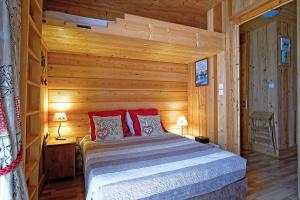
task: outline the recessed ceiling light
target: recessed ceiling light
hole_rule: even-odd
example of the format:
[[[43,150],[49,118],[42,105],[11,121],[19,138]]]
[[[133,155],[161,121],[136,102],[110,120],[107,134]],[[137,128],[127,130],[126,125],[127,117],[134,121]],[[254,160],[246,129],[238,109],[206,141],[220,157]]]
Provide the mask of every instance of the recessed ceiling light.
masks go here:
[[[278,15],[280,12],[278,9],[274,9],[274,10],[269,11],[265,13],[261,16],[261,18],[266,19],[272,18]]]

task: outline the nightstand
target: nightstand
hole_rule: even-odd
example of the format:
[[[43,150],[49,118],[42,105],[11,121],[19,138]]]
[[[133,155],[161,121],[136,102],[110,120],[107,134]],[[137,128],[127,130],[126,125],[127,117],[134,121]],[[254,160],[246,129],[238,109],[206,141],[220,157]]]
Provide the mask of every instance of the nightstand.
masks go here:
[[[46,181],[63,178],[70,177],[76,178],[75,177],[75,169],[76,171],[75,162],[75,155],[76,139],[72,137],[68,138],[65,139],[67,140],[57,140],[54,138],[49,138],[44,146],[44,157],[45,175]]]

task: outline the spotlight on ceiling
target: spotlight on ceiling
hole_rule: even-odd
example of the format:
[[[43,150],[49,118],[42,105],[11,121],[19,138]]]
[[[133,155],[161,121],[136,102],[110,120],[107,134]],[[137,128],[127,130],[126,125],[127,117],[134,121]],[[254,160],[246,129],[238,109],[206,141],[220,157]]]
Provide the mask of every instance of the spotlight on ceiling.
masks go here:
[[[265,13],[260,17],[264,19],[269,19],[274,17],[278,15],[280,12],[278,9],[273,9],[275,10],[271,10]]]

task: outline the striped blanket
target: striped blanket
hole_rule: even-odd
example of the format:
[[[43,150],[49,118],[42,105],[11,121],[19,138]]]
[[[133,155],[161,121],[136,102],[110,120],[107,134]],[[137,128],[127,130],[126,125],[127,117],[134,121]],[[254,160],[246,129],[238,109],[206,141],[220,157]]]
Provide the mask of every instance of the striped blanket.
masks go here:
[[[186,199],[212,192],[241,179],[245,177],[246,165],[246,160],[237,155],[209,145],[205,145],[183,137],[168,133],[162,136],[148,137],[130,137],[119,141],[109,142],[93,142],[89,140],[81,142],[83,155],[86,192],[86,199],[90,200],[113,199]]]

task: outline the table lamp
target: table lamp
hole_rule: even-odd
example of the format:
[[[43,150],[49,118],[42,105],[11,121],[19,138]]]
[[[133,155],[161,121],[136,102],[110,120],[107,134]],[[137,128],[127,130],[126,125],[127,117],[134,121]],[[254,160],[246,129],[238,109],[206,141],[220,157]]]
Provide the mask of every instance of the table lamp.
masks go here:
[[[184,126],[188,126],[188,124],[186,118],[184,116],[180,116],[177,122],[177,125],[180,126],[181,126],[181,135],[183,135],[183,128]]]
[[[58,137],[56,137],[56,140],[65,140],[65,138],[61,136],[60,131],[62,121],[63,122],[67,121],[67,118],[66,114],[61,112],[62,113],[55,113],[54,120],[55,118],[55,121],[59,122],[58,135]]]

